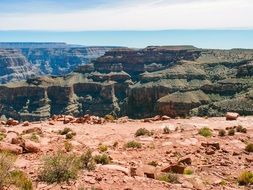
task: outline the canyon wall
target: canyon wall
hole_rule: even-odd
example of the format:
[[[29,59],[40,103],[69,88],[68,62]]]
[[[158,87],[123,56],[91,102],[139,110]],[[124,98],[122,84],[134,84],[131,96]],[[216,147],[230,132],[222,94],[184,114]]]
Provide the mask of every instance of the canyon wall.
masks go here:
[[[119,117],[126,115],[133,118],[141,118],[153,116],[158,114],[163,115],[167,115],[172,117],[193,115],[206,116],[218,116],[223,114],[228,111],[234,111],[244,115],[253,114],[253,71],[252,73],[253,50],[240,49],[224,50],[219,50],[199,49],[192,46],[166,46],[162,47],[149,47],[142,49],[114,49],[87,64],[80,66],[73,72],[65,76],[60,77],[47,76],[39,77],[17,82],[13,82],[0,86],[0,114],[8,117],[12,117],[21,120],[38,120],[48,118],[55,114],[68,114],[79,116],[87,113],[102,116],[108,114],[112,114]]]

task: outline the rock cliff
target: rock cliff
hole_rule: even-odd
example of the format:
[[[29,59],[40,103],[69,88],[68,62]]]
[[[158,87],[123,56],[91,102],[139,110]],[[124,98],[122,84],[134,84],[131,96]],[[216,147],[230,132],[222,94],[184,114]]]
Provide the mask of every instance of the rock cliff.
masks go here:
[[[11,117],[22,120],[37,120],[49,117],[55,114],[70,114],[78,116],[88,113],[101,116],[108,114],[113,114],[117,116],[127,115],[133,118],[141,118],[153,116],[159,114],[172,116],[171,117],[192,115],[209,116],[215,116],[222,115],[228,111],[234,111],[244,115],[253,114],[253,83],[252,72],[253,50],[240,49],[224,50],[218,50],[200,49],[190,46],[166,46],[164,47],[148,47],[144,49],[114,49],[106,53],[89,64],[82,65],[72,73],[61,77],[44,77],[32,78],[25,81],[14,82],[0,86],[0,113],[7,117]]]
[[[105,52],[112,49],[114,47],[87,47],[74,45],[70,45],[63,43],[0,43],[0,83],[4,83],[8,82],[22,79],[26,79],[32,76],[57,75],[64,75],[70,73],[80,65],[86,64],[100,56],[104,55]]]

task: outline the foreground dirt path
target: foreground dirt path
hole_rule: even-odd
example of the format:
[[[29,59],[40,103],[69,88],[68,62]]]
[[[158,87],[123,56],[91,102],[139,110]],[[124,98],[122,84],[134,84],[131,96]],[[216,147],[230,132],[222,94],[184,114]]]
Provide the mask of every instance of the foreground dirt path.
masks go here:
[[[215,189],[213,190],[225,189],[229,190],[236,189],[250,189],[253,187],[246,187],[238,186],[237,179],[239,173],[246,170],[253,171],[253,153],[249,153],[245,151],[246,144],[253,141],[253,117],[240,117],[235,121],[226,121],[225,118],[201,118],[195,117],[190,119],[172,119],[164,121],[148,122],[144,122],[140,120],[128,121],[124,123],[86,124],[81,124],[71,123],[65,124],[61,121],[49,121],[33,123],[26,127],[19,125],[12,127],[5,127],[9,132],[14,131],[21,134],[23,130],[31,129],[36,127],[42,129],[42,134],[39,140],[38,144],[41,150],[39,153],[20,154],[15,164],[16,167],[26,172],[33,181],[34,188],[42,190],[51,189],[55,190],[66,189],[90,189],[94,188],[103,189],[131,189],[135,190],[150,189]],[[88,147],[92,149],[94,154],[99,154],[99,144],[108,145],[107,154],[111,157],[113,168],[115,165],[130,170],[132,167],[137,168],[138,174],[134,177],[121,171],[104,166],[98,165],[95,171],[90,172],[86,171],[81,171],[77,180],[66,183],[49,185],[38,181],[37,176],[41,163],[41,159],[46,155],[50,155],[59,150],[64,150],[65,137],[58,134],[58,131],[67,127],[71,128],[77,134],[74,138],[68,141],[74,146],[70,153],[82,154]],[[144,173],[150,173],[155,175],[159,175],[160,171],[164,168],[177,164],[181,160],[187,162],[184,166],[192,171],[192,175],[176,174],[178,177],[178,183],[167,183],[147,177]],[[224,129],[240,125],[247,129],[247,133],[241,133],[237,132],[232,136],[227,136],[221,137],[217,134],[219,129]],[[153,132],[153,136],[145,136],[135,137],[135,132],[140,128],[145,128]],[[207,138],[198,134],[199,129],[206,126],[212,130],[212,137]],[[133,140],[141,143],[142,147],[137,149],[124,147],[127,142]],[[170,130],[170,134],[164,134],[163,130],[167,126]],[[157,163],[156,167],[149,166],[150,162]]]

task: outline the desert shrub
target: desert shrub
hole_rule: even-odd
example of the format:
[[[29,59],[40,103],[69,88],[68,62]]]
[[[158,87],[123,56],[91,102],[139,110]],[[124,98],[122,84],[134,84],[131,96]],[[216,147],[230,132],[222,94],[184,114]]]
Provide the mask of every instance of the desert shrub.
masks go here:
[[[236,135],[235,134],[235,130],[234,129],[229,129],[228,134],[230,136]]]
[[[177,174],[169,173],[163,173],[165,174],[161,174],[160,177],[159,175],[157,179],[161,181],[167,182],[170,183],[179,183],[178,177]]]
[[[79,159],[81,169],[86,169],[90,171],[95,169],[96,168],[96,164],[94,159],[92,155],[92,152],[89,148],[87,151],[80,156],[80,161]]]
[[[125,144],[125,147],[128,148],[141,148],[142,147],[141,143],[138,142],[133,140],[134,141],[130,141]]]
[[[241,132],[243,128],[241,125],[237,125],[239,126],[236,126],[236,130],[237,132]]]
[[[110,159],[107,154],[104,154],[100,155],[95,155],[94,157],[94,161],[98,164],[100,164],[105,165],[110,163]]]
[[[73,148],[73,144],[72,146],[71,142],[67,141],[64,142],[64,147],[67,152],[70,152]]]
[[[112,115],[109,114],[105,115],[104,119],[107,121],[114,121],[115,119],[116,118]]]
[[[9,185],[11,181],[11,171],[13,167],[14,163],[16,159],[16,156],[7,152],[1,152],[0,155],[0,189],[4,189],[2,188],[6,185]]]
[[[42,167],[39,172],[39,179],[48,183],[53,183],[57,182],[58,183],[66,181],[68,181],[71,179],[76,179],[79,167],[79,163],[77,159],[76,160],[76,155],[71,155],[65,154],[61,152],[57,152],[57,153],[51,156],[44,158]]]
[[[33,189],[31,180],[30,180],[24,172],[16,170],[15,170],[11,172],[11,184],[15,185],[17,187],[21,190],[31,190]]]
[[[249,143],[245,148],[246,151],[249,152],[253,152],[253,143]]]
[[[61,135],[65,135],[69,133],[72,133],[74,131],[70,128],[67,127],[65,128],[64,129],[59,131],[60,136]]]
[[[152,134],[150,131],[144,128],[139,128],[135,133],[135,137],[142,136],[151,136]]]
[[[219,136],[221,136],[222,137],[226,135],[226,131],[224,129],[220,129],[219,132]]]
[[[253,172],[246,171],[242,172],[239,176],[237,182],[238,180],[239,185],[246,185],[253,184]]]
[[[199,132],[200,135],[206,137],[211,137],[212,136],[212,132],[211,129],[208,128],[208,127],[204,127],[200,129]]]
[[[163,128],[163,132],[164,134],[168,134],[172,132],[171,131],[168,126],[167,126]]]
[[[4,133],[0,132],[0,141],[2,141],[6,136]]]
[[[158,164],[156,161],[152,161],[147,164],[155,167],[159,165]]]
[[[39,139],[37,135],[35,134],[37,133],[32,133],[30,137],[29,138],[30,140],[35,142],[39,142]]]
[[[104,144],[100,145],[99,146],[98,148],[100,152],[106,152],[108,150],[108,146],[106,145],[102,145]]]
[[[247,129],[245,128],[244,127],[241,131],[241,133],[247,133]]]
[[[189,168],[185,168],[184,171],[185,176],[186,175],[189,175],[193,174],[193,170],[192,170]]]
[[[65,135],[65,138],[68,139],[72,139],[76,134],[73,130],[67,127],[65,128],[64,129],[59,131],[60,136],[61,135]]]
[[[67,134],[66,135],[66,139],[73,139],[73,137],[77,134],[73,133],[69,133]]]

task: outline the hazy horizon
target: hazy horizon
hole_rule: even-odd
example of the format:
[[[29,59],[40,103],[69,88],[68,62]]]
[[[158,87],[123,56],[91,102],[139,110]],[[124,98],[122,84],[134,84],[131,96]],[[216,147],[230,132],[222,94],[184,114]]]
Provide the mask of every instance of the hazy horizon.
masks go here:
[[[147,46],[156,45],[160,46],[167,45],[192,45],[201,48],[221,49],[242,48],[246,48],[253,49],[253,30],[163,30],[157,31],[78,31],[67,32],[53,31],[0,31],[0,42],[64,42],[70,44],[74,44],[88,46],[122,46],[136,48],[143,48]]]

